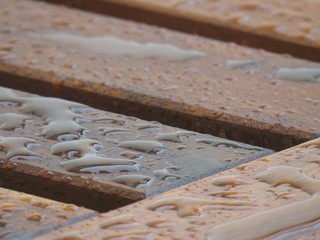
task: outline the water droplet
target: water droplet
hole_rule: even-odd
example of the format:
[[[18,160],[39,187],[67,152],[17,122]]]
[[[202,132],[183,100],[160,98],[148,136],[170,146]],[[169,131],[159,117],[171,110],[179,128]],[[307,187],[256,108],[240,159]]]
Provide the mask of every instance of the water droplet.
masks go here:
[[[31,203],[32,201],[32,197],[28,196],[23,196],[19,198],[19,200],[24,202]]]
[[[101,188],[101,185],[97,184],[92,184],[91,188],[95,190],[97,190]]]
[[[134,126],[136,126],[138,130],[154,131],[157,131],[163,129],[158,125],[160,124],[134,124]]]
[[[75,118],[75,122],[78,124],[88,123],[92,123],[92,120],[89,120],[85,118],[82,118],[78,117],[80,118]]]
[[[52,206],[53,204],[53,203],[46,201],[36,201],[32,203],[32,205],[38,207],[42,208],[46,208]]]
[[[319,79],[320,72],[320,68],[281,68],[277,71],[276,76],[276,77],[287,80],[298,82],[305,82],[320,83],[320,77]]]
[[[76,140],[80,138],[79,134],[62,134],[64,135],[59,135],[57,138],[58,141],[67,141]]]
[[[70,231],[72,232],[68,232],[64,234],[60,234],[57,238],[54,239],[56,240],[88,240],[87,238],[81,237],[81,234],[77,231]]]
[[[40,171],[38,175],[43,178],[48,179],[52,178],[55,174],[53,174],[55,173],[49,170],[43,170],[41,171]]]
[[[73,177],[67,175],[63,176],[61,180],[63,181],[61,182],[68,183],[72,182],[72,178]]]
[[[131,226],[132,227],[136,226],[131,223],[136,223],[136,219],[134,215],[128,214],[121,214],[121,215],[109,218],[103,219],[100,224],[100,228],[103,229],[121,229],[121,225],[126,225],[131,224]],[[128,228],[128,226],[125,226],[125,228]],[[130,225],[129,226],[130,228]]]
[[[25,124],[27,119],[31,119],[29,117],[22,115],[14,113],[4,113],[0,114],[0,129],[5,130],[12,130],[23,127]]]
[[[272,106],[264,104],[263,104],[259,106],[259,108],[264,109],[271,109],[272,107]]]
[[[57,136],[68,133],[73,134],[78,134],[85,129],[85,128],[77,124],[74,120],[75,119],[81,116],[71,111],[71,107],[77,107],[82,108],[87,106],[81,104],[61,99],[45,97],[19,97],[15,95],[12,91],[4,88],[0,88],[0,91],[2,95],[1,98],[4,100],[8,99],[9,100],[13,99],[14,102],[21,104],[20,110],[23,112],[33,114],[43,119],[46,124],[42,129],[42,134],[47,138],[54,138]],[[49,109],[48,106],[52,106]]]
[[[8,164],[7,162],[6,168],[12,170],[16,169],[18,165],[18,163],[16,162],[9,162]]]
[[[288,192],[285,192],[277,194],[276,199],[291,199],[296,197],[296,194],[295,194]]]
[[[70,159],[74,157],[79,157],[80,155],[79,151],[68,151],[67,153],[67,157]]]
[[[80,210],[81,209],[77,206],[72,204],[67,204],[69,205],[65,205],[63,208],[64,210],[69,211],[75,212]]]
[[[170,172],[169,170],[181,171],[180,170],[182,169],[176,166],[171,166],[163,169],[153,171],[153,172],[159,179],[164,180],[173,180],[180,179],[181,177],[181,176]]]
[[[235,176],[223,176],[221,177],[215,178],[212,183],[213,185],[221,187],[221,186],[224,187],[230,186],[233,187],[244,184],[244,182],[243,182]]]
[[[125,128],[119,128],[103,127],[99,127],[98,130],[99,131],[104,135],[109,136],[116,135],[120,135],[131,134],[134,132]]]
[[[84,187],[88,187],[91,183],[89,180],[85,180],[82,184]]]
[[[132,149],[138,151],[149,153],[156,153],[162,149],[163,148],[165,148],[165,146],[161,143],[155,141],[141,140],[132,140],[134,141],[129,141],[121,142],[121,143],[117,145],[122,148]]]
[[[102,144],[94,140],[90,139],[82,139],[80,140],[63,142],[53,145],[51,149],[52,154],[59,155],[63,153],[67,153],[71,151],[77,151],[77,155],[79,155],[79,158],[62,162],[61,165],[63,168],[69,171],[87,173],[108,173],[112,172],[135,171],[139,171],[141,165],[137,161],[125,159],[115,158],[107,158],[103,156],[103,154],[98,152],[96,148],[101,148]]]
[[[111,36],[87,37],[72,34],[68,33],[58,33],[60,32],[52,34],[32,34],[33,37],[49,39],[60,43],[67,44],[78,45],[79,47],[87,49],[98,53],[117,58],[131,57],[136,58],[155,58],[166,59],[170,61],[184,61],[196,58],[200,58],[206,55],[202,52],[194,50],[185,50],[173,45],[167,44],[149,42],[147,43],[141,43],[133,41],[129,41]],[[57,19],[53,21],[54,24],[63,25],[69,25],[69,22],[63,19]]]
[[[118,118],[106,117],[101,117],[95,120],[94,121],[94,122],[99,123],[111,123],[119,125],[125,125],[126,123],[126,121],[122,119]]]
[[[178,142],[182,142],[182,137],[186,137],[191,135],[195,135],[195,133],[194,132],[186,131],[174,131],[176,132],[166,133],[157,133],[155,137],[156,140],[167,141]]]
[[[134,152],[130,151],[125,151],[127,152],[123,152],[119,155],[130,158],[131,159],[140,159],[144,157],[139,153]]]
[[[170,220],[163,218],[156,218],[158,219],[148,221],[146,224],[148,226],[154,228],[171,228],[176,226],[176,223],[170,221]]]
[[[205,138],[201,139],[196,139],[197,142],[200,143],[210,144],[216,146],[220,145],[224,145],[228,147],[241,148],[247,149],[250,150],[256,150],[261,151],[262,149],[262,148],[249,145],[232,141],[224,139],[214,138]]]
[[[256,64],[260,61],[256,59],[243,59],[239,60],[239,59],[237,60],[228,60],[226,63],[227,66],[231,68],[236,68],[234,69],[248,67]]]
[[[35,153],[31,151],[27,148],[28,144],[36,143],[35,142],[35,141],[29,138],[19,137],[4,137],[0,136],[0,145],[1,151],[6,152],[5,159],[15,160],[25,160],[23,159],[32,160],[38,160],[40,157]]]
[[[147,239],[151,239],[153,235],[153,234],[149,232],[146,230],[132,230],[128,231],[121,231],[113,233],[105,234],[104,237],[105,240],[109,240],[124,239],[140,239],[142,240]]]
[[[234,201],[229,200],[227,201],[222,201],[207,199],[202,199],[190,197],[184,197],[178,196],[180,197],[169,197],[156,200],[147,206],[147,209],[152,210],[156,210],[168,206],[172,206],[177,212],[178,216],[182,217],[195,216],[200,215],[202,207],[207,206],[221,206],[221,208],[225,208],[227,206],[239,207],[244,206],[251,206],[249,207],[255,206],[255,204],[247,201],[238,201],[240,200]]]
[[[250,198],[252,195],[248,192],[232,191],[224,191],[222,192],[217,192],[209,194],[210,196],[226,198],[238,199],[239,198],[241,199],[246,198]]]
[[[30,160],[32,161],[39,160],[43,159],[39,156],[25,156],[17,155],[9,159],[12,161],[17,160]]]
[[[72,107],[70,108],[72,112],[77,113],[81,113],[81,114],[90,112],[94,111],[94,109],[89,107],[81,106],[83,107]]]
[[[15,106],[19,104],[12,102],[10,102],[0,101],[0,106]]]
[[[137,188],[141,188],[150,187],[154,181],[154,179],[148,176],[140,175],[136,175],[130,174],[132,175],[123,175],[112,178],[111,181],[122,184],[132,187]]]
[[[188,148],[184,145],[177,145],[176,148],[178,150],[191,150]]]
[[[311,195],[311,198],[290,204],[262,211],[257,214],[253,214],[236,220],[215,226],[208,231],[208,239],[236,239],[241,235],[241,239],[261,239],[274,233],[313,221],[318,218],[318,212],[314,211],[319,205],[320,181],[310,177],[303,173],[302,169],[294,167],[277,165],[256,174],[255,178],[260,181],[275,187],[284,184],[289,184]],[[285,219],[285,221],[272,221],[273,219]],[[237,227],[241,225],[241,229]],[[273,188],[272,191],[274,192],[275,188]],[[255,232],[250,230],[255,229]]]
[[[70,169],[69,171],[84,173],[96,174],[109,173],[129,172],[136,172],[140,171],[141,164],[138,163],[129,165],[129,164],[119,165],[115,165],[95,166],[90,166],[90,163],[90,162],[87,163],[89,166],[75,169]]]

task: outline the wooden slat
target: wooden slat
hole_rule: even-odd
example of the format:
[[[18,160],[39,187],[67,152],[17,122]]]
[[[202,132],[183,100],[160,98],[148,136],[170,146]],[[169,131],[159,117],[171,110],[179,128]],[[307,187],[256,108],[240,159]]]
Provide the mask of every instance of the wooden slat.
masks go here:
[[[36,196],[1,188],[0,189],[0,239],[4,240],[15,239],[28,239],[54,230],[59,227],[66,226],[93,216],[98,214],[96,212],[70,204],[62,203],[42,198]]]
[[[320,38],[319,23],[320,19],[318,11],[320,7],[320,2],[315,0],[307,1],[296,0],[292,1],[275,0],[267,1],[247,0],[213,1],[207,0],[203,1],[183,0],[166,0],[162,1],[152,0],[94,0],[90,1],[82,0],[45,0],[54,3],[64,4],[86,10],[150,24],[152,24],[176,30],[198,34],[203,36],[222,40],[235,42],[242,45],[265,49],[280,53],[288,53],[297,57],[316,61],[320,61]]]
[[[91,219],[38,238],[36,240],[49,239],[62,240],[72,236],[76,239],[160,239],[196,239],[200,240],[233,239],[243,240],[248,239],[320,239],[320,210],[319,205],[320,199],[320,173],[319,169],[320,139],[318,139],[252,162],[170,191],[157,196],[101,215]]]
[[[56,6],[41,2],[23,1],[13,0],[2,5],[0,21],[2,25],[0,36],[1,60],[0,69],[0,84],[6,86],[43,94],[71,99],[100,108],[180,127],[278,150],[283,149],[313,138],[319,134],[319,97],[320,87],[318,75],[320,70],[319,64],[256,50],[162,29]]]
[[[0,87],[0,180],[5,187],[71,203],[102,211],[110,210],[159,193],[186,183],[268,154],[272,151],[211,136],[166,126],[155,122],[148,122],[134,118],[94,109],[81,104],[60,99],[41,97]]]

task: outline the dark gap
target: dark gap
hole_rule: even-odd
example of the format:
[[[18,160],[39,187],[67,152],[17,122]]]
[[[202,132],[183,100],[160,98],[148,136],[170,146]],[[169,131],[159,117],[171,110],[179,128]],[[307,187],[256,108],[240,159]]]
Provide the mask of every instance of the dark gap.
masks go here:
[[[34,176],[13,170],[9,170],[5,168],[0,168],[0,187],[22,192],[57,201],[65,203],[75,204],[76,205],[81,206],[100,212],[104,212],[128,205],[137,201],[118,196],[105,193],[94,190],[88,189],[86,187],[74,186],[61,182],[57,182],[52,180],[44,179],[38,176]]]

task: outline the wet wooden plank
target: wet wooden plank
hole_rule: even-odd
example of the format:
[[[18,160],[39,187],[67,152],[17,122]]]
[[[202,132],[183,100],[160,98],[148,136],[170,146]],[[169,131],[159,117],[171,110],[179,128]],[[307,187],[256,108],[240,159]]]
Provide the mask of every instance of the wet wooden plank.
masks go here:
[[[320,87],[318,75],[320,70],[319,64],[297,59],[284,55],[279,55],[212,40],[130,22],[39,2],[14,0],[2,5],[0,43],[1,48],[0,81],[2,85],[38,93],[70,99],[110,111],[161,122],[166,124],[278,150],[283,149],[314,138],[319,135],[319,97]]]
[[[94,211],[70,204],[62,203],[28,194],[11,190],[0,188],[0,239],[4,240],[7,239],[28,239],[54,230],[60,227],[72,224],[79,221],[89,218],[98,214]]]
[[[235,42],[242,45],[265,49],[280,53],[288,53],[294,56],[320,62],[320,39],[319,22],[320,20],[318,12],[320,5],[319,1],[288,1],[274,0],[266,2],[247,0],[216,1],[172,0],[159,1],[155,0],[96,0],[90,1],[80,0],[45,0],[54,3],[65,4],[73,7],[117,17],[160,26],[172,29],[201,35],[207,37],[227,41]]]
[[[67,236],[82,239],[117,239],[121,238],[132,239],[204,239],[208,240],[225,239],[237,239],[241,240],[250,239],[318,239],[320,235],[320,210],[319,205],[320,199],[320,173],[319,169],[320,139],[318,139],[255,161],[239,166],[235,168],[164,193],[155,197],[106,213],[96,217],[38,238],[36,240],[49,239],[54,239],[58,240],[67,239]]]
[[[148,122],[135,118],[94,109],[82,104],[61,99],[43,97],[0,87],[0,180],[6,188],[29,192],[41,196],[75,204],[102,211],[113,209],[151,196],[242,163],[273,152],[262,148],[227,140],[163,125],[156,122]]]

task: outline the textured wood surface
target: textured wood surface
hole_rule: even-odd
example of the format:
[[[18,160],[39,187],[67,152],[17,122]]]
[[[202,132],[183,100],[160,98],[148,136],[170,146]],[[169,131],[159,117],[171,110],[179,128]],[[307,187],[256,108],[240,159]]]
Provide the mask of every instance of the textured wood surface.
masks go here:
[[[61,97],[85,103],[96,107],[184,128],[278,150],[286,148],[316,137],[319,133],[319,64],[238,46],[230,43],[224,43],[131,22],[38,2],[13,0],[4,4],[1,13],[2,30],[0,34],[1,61],[0,68],[2,85],[47,95]]]
[[[109,210],[159,193],[186,183],[215,173],[238,164],[252,160],[272,152],[262,148],[210,136],[163,125],[155,122],[149,122],[134,118],[102,111],[77,103],[55,98],[41,97],[0,87],[0,180],[5,187],[28,192],[66,202],[71,202],[101,211]]]
[[[200,35],[221,40],[235,42],[239,44],[281,53],[288,53],[296,57],[308,59],[316,61],[320,61],[320,30],[318,9],[320,8],[320,4],[318,0],[304,1],[296,0],[292,1],[274,0],[268,1],[246,0],[231,0],[227,1],[223,0],[214,1],[206,0],[202,1],[192,0],[166,0],[162,1],[152,0],[94,0],[90,1],[80,0],[45,0],[54,3],[64,4],[86,10],[117,17],[160,26],[172,29]]]
[[[75,205],[58,202],[31,195],[2,188],[0,188],[0,240],[21,239],[28,239],[51,231],[63,226],[69,225],[93,216],[99,214],[95,212]]]
[[[320,199],[320,173],[319,169],[320,139],[318,139],[252,162],[164,193],[153,198],[146,200],[115,210],[44,236],[36,239],[52,239],[61,240],[71,236],[77,239],[180,239],[205,239],[209,240],[224,239],[237,239],[241,240],[252,239],[319,239],[320,213],[319,203]]]

